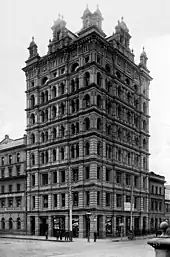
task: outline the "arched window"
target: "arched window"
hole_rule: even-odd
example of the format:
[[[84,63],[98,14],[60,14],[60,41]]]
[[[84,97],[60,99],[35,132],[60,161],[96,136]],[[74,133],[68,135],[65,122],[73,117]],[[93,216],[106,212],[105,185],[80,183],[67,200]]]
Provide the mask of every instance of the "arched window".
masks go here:
[[[35,156],[33,152],[31,155],[31,165],[35,165]]]
[[[33,132],[30,137],[31,141],[31,144],[34,144],[35,142],[35,136]]]
[[[75,90],[75,82],[73,78],[71,81],[71,92],[74,92]]]
[[[48,163],[49,155],[48,156],[48,151],[46,151],[45,154],[45,163]]]
[[[99,141],[97,144],[97,155],[99,155],[100,157],[101,153],[101,143]]]
[[[97,84],[100,88],[102,85],[102,77],[100,73],[98,71],[97,74]]]
[[[79,122],[77,122],[76,125],[76,133],[79,133]]]
[[[74,145],[72,145],[71,148],[71,158],[75,158],[74,149]]]
[[[121,78],[121,76],[120,72],[116,71],[116,74],[115,74],[118,79],[120,80]]]
[[[45,120],[48,121],[48,109],[46,109],[45,112]]]
[[[61,126],[61,137],[64,137],[65,135],[65,128],[62,124]]]
[[[75,111],[75,103],[73,99],[71,101],[71,113],[74,113]]]
[[[12,218],[9,218],[9,230],[13,229],[13,222]]]
[[[71,72],[74,72],[78,69],[79,65],[78,63],[74,63],[71,68]]]
[[[143,142],[143,148],[146,149],[147,145],[146,139],[144,137]]]
[[[56,86],[53,86],[52,91],[52,98],[55,98],[56,96]]]
[[[85,155],[89,155],[90,153],[90,146],[89,142],[86,142],[85,145]]]
[[[53,133],[53,139],[56,139],[57,135],[57,131],[56,128],[53,128],[52,135]]]
[[[86,131],[90,129],[90,120],[87,116],[84,120],[84,130]]]
[[[47,83],[48,79],[47,77],[43,77],[41,81],[42,86],[43,85]]]
[[[41,103],[42,105],[45,101],[45,97],[44,92],[41,92],[40,99],[41,97]]]
[[[43,131],[41,134],[41,141],[43,144],[45,140],[45,136]]]
[[[76,111],[79,111],[79,98],[77,98],[76,101]]]
[[[125,83],[129,86],[130,85],[130,81],[127,77],[125,80]]]
[[[87,71],[84,75],[84,86],[88,86],[90,81],[90,73],[88,72]]]
[[[1,229],[3,229],[4,231],[5,227],[5,218],[2,218],[1,221]]]
[[[109,73],[111,73],[111,68],[109,64],[106,64],[105,68],[107,73],[111,74]]]
[[[88,108],[90,105],[90,97],[87,93],[84,97],[83,101],[84,103],[84,108]]]
[[[56,106],[53,106],[52,109],[52,117],[53,119],[56,118],[56,112],[57,114]]]
[[[41,152],[41,164],[44,164],[45,162],[45,161],[44,158],[45,160],[44,156],[44,152]]]
[[[61,147],[60,151],[61,155],[61,160],[64,160],[64,154],[65,152],[64,147]]]
[[[56,159],[56,149],[53,149],[52,153],[53,157],[53,160],[55,163]]]
[[[45,116],[44,111],[41,111],[41,115],[40,113],[41,118],[41,122],[44,122],[45,120]]]
[[[45,102],[48,102],[48,91],[46,89],[45,94]]]
[[[48,139],[48,131],[46,131],[45,134],[45,140],[47,143]]]
[[[102,123],[100,118],[98,118],[97,121],[97,130],[102,130]]]
[[[102,108],[102,103],[101,96],[99,95],[97,95],[97,106],[98,108]]]
[[[60,85],[60,92],[62,96],[65,92],[65,84],[62,82]]]
[[[76,90],[80,89],[79,88],[79,78],[77,77],[75,81],[76,85]]]
[[[147,167],[146,158],[144,156],[143,161],[143,169],[147,169]]]
[[[146,131],[146,121],[144,119],[143,124],[143,130]]]
[[[17,221],[17,228],[18,230],[21,229],[21,220],[18,216]]]
[[[74,135],[75,133],[75,125],[73,123],[71,126],[71,134]]]
[[[31,108],[35,106],[35,96],[33,95],[31,95],[30,100],[30,106]]]
[[[35,124],[35,115],[32,113],[30,117],[30,124],[33,125]]]
[[[64,103],[61,103],[60,107],[60,111],[61,115],[64,115],[65,113],[65,107]]]
[[[145,102],[143,104],[143,110],[144,114],[147,114],[147,106]]]
[[[79,157],[79,143],[77,143],[76,146],[76,157]]]
[[[108,82],[106,78],[105,83],[106,90],[109,94],[110,93],[112,86],[111,82],[109,80]]]

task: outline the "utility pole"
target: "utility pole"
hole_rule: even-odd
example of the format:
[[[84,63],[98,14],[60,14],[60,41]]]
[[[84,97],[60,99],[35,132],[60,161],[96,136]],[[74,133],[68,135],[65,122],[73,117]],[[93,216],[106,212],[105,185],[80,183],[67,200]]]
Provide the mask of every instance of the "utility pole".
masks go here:
[[[71,242],[72,240],[72,181],[71,168],[69,164],[68,173],[68,179],[69,195],[69,236]]]

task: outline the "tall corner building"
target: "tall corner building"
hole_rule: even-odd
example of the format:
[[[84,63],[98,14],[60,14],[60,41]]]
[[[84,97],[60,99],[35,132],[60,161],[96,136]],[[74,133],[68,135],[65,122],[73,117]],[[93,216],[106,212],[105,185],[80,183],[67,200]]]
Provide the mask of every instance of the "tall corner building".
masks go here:
[[[103,18],[99,8],[93,13],[87,7],[82,16],[82,29],[76,34],[67,29],[65,20],[61,17],[57,19],[52,27],[52,40],[49,40],[48,53],[41,58],[38,53],[38,47],[33,38],[28,48],[29,52],[29,57],[23,69],[26,75],[27,117],[27,227],[30,234],[43,235],[48,230],[49,235],[55,235],[55,228],[69,230],[69,208],[71,200],[73,209],[72,216],[73,236],[85,237],[88,232],[87,211],[90,215],[90,233],[97,231],[99,237],[118,235],[122,226],[125,235],[132,225],[135,230],[148,230],[148,170],[149,148],[149,86],[151,79],[147,66],[147,56],[143,48],[139,65],[134,64],[134,55],[130,48],[130,37],[129,30],[123,19],[115,26],[115,32],[108,38],[102,29]],[[69,184],[69,170],[71,170],[71,184],[72,196],[70,199]]]

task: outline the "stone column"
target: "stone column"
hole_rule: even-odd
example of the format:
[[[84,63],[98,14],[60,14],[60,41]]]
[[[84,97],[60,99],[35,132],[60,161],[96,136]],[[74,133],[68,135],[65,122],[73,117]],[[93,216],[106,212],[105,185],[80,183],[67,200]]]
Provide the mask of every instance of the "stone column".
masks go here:
[[[37,215],[35,218],[35,235],[38,236],[39,234],[39,229],[40,231],[39,224],[39,218]]]

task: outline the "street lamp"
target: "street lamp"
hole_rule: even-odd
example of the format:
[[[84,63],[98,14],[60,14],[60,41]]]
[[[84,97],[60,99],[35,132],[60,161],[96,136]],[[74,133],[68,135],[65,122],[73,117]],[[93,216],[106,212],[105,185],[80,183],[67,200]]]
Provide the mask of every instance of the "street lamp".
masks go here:
[[[87,232],[88,242],[90,242],[90,218],[91,214],[89,210],[86,214],[87,220]]]

